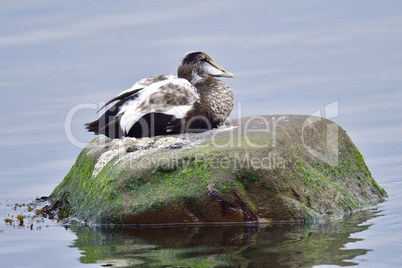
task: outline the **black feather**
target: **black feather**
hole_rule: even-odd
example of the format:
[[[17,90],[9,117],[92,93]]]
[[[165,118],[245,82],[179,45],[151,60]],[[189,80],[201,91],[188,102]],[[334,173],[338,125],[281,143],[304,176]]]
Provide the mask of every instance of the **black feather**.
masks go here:
[[[124,94],[119,95],[105,103],[97,112],[98,112],[104,108],[108,105],[115,101],[120,100],[122,100],[130,96],[131,95],[137,94],[139,91],[143,89],[144,88],[141,88],[139,89],[124,93]]]

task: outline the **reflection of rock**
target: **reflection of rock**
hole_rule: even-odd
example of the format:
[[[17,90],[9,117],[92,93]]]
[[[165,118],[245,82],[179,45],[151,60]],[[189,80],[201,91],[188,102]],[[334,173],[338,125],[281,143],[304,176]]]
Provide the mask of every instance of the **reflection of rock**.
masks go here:
[[[330,215],[337,217],[379,201],[386,193],[373,179],[360,153],[345,132],[331,121],[307,116],[288,115],[284,116],[259,116],[234,120],[224,127],[206,132],[138,139],[128,138],[111,140],[105,137],[95,139],[83,149],[70,172],[50,196],[51,200],[59,200],[62,208],[74,216],[102,223],[122,223],[141,224],[158,223],[255,222],[315,220]]]
[[[345,244],[360,240],[350,236],[359,237],[358,233],[368,229],[370,225],[362,224],[374,216],[372,211],[362,211],[339,222],[312,225],[292,224],[277,224],[260,226],[252,225],[224,225],[159,227],[137,228],[115,227],[111,228],[103,227],[97,227],[71,226],[72,231],[78,236],[73,245],[84,252],[80,262],[87,263],[100,262],[131,267],[136,264],[141,264],[146,267],[184,267],[266,267],[269,263],[269,267],[309,267],[322,264],[345,265],[352,265],[351,259],[367,253],[369,249],[345,249]]]

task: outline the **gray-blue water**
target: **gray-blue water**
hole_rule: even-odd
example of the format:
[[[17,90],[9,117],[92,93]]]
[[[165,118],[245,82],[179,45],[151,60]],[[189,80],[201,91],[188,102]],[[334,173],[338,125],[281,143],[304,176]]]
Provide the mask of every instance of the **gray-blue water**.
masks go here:
[[[364,267],[397,267],[399,263],[402,218],[398,212],[401,201],[402,145],[402,52],[402,1],[387,1],[204,1],[200,2],[164,1],[116,1],[110,2],[88,1],[21,1],[0,1],[0,242],[0,267],[66,267],[101,266],[95,262],[117,265],[181,266],[229,266],[256,267],[272,265],[289,267],[328,264],[339,265],[358,264]],[[27,206],[15,207],[15,203],[26,204],[38,197],[48,195],[69,171],[83,145],[93,138],[81,125],[96,118],[96,106],[126,89],[143,77],[165,73],[175,73],[178,62],[187,51],[204,50],[220,65],[237,76],[226,80],[233,90],[236,104],[231,118],[261,114],[317,114],[332,119],[345,129],[362,153],[375,179],[389,193],[389,198],[372,210],[360,213],[335,224],[307,226],[269,226],[257,229],[240,227],[155,230],[99,229],[77,225],[64,226],[54,221],[36,222],[32,231],[26,224],[22,227],[5,224],[4,219],[18,212],[25,213]]]

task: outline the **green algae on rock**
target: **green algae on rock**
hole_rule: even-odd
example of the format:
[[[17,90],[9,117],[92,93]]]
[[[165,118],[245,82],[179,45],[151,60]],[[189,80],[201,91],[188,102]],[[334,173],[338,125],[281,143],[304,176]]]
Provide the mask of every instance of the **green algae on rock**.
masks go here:
[[[387,194],[373,179],[359,151],[342,128],[330,121],[322,118],[299,115],[276,115],[272,116],[257,116],[232,120],[226,126],[205,132],[137,139],[133,138],[111,139],[102,136],[91,141],[82,151],[68,174],[52,193],[50,199],[58,202],[59,208],[73,216],[98,223],[135,224],[155,224],[233,222],[308,221],[313,221],[329,217],[340,217],[347,213],[365,208],[382,200]]]

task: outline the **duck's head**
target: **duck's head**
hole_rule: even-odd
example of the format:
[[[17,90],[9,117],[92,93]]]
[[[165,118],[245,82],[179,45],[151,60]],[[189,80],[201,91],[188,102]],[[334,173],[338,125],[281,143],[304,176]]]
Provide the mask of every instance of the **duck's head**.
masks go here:
[[[209,77],[227,77],[234,78],[233,74],[225,70],[213,61],[206,53],[202,52],[188,52],[183,58],[178,68],[178,77],[187,79],[194,84],[201,81],[206,79]]]

